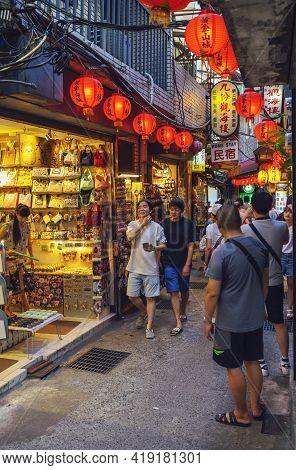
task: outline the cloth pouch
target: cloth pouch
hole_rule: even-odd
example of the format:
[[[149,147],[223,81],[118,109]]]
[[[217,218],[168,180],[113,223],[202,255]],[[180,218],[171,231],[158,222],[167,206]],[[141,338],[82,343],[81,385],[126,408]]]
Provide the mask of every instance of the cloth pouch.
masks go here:
[[[63,192],[66,193],[79,193],[79,180],[75,179],[73,180],[64,180],[63,185]]]
[[[59,193],[59,194],[63,193],[63,182],[61,181],[57,181],[53,180],[49,182],[48,188],[48,192],[51,193]]]
[[[17,207],[18,199],[18,193],[6,193],[4,197],[4,200],[3,207],[7,209],[14,209]]]
[[[47,193],[48,191],[48,186],[49,186],[47,181],[38,180],[34,180],[33,183],[32,192],[35,193]]]
[[[32,195],[30,194],[19,194],[18,203],[18,204],[22,204],[26,206],[31,207],[32,201]]]
[[[62,179],[64,178],[64,174],[65,170],[64,167],[60,167],[58,168],[52,168],[50,169],[50,173],[49,175],[50,179],[58,179],[56,180]]]
[[[32,176],[33,178],[42,179],[47,179],[49,176],[49,168],[43,167],[39,167],[37,168],[33,168],[32,172]]]
[[[47,208],[47,202],[46,195],[38,195],[34,194],[33,197],[32,204],[32,208],[35,209],[43,209]]]

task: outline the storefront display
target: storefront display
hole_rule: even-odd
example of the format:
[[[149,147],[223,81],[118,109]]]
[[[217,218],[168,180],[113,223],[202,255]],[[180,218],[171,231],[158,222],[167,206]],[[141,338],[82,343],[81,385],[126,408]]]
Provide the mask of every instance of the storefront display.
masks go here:
[[[0,225],[10,221],[18,204],[26,205],[31,208],[30,226],[34,257],[39,260],[34,264],[34,290],[28,294],[30,306],[34,308],[53,309],[66,316],[86,318],[102,317],[109,312],[109,305],[114,303],[112,286],[113,260],[111,220],[112,216],[112,144],[109,140],[95,139],[84,136],[73,136],[57,130],[50,132],[46,129],[30,126],[22,132],[18,123],[0,120],[0,140],[1,156],[0,179]],[[17,299],[13,308],[17,312]]]

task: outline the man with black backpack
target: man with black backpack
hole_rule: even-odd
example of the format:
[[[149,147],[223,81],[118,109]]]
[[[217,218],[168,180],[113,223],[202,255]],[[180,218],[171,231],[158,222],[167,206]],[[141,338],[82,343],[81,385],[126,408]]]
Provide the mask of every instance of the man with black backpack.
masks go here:
[[[254,222],[248,225],[243,225],[241,228],[242,232],[259,240],[265,246],[269,253],[269,287],[266,302],[266,307],[268,319],[274,325],[275,329],[277,342],[281,353],[280,369],[284,375],[289,374],[290,365],[288,356],[289,346],[289,339],[287,329],[284,323],[283,309],[284,295],[283,278],[281,262],[282,247],[289,242],[289,231],[286,223],[270,219],[269,212],[272,208],[273,200],[271,194],[263,191],[257,191],[253,196],[251,201],[253,212]],[[268,376],[268,367],[264,358],[261,358],[260,365],[264,376]]]
[[[212,340],[213,326],[213,317],[216,310],[215,335],[213,353],[213,359],[219,365],[227,369],[229,386],[235,403],[234,411],[229,411],[216,415],[216,421],[225,425],[245,427],[250,426],[251,422],[246,400],[247,382],[250,390],[250,402],[253,419],[262,420],[266,408],[261,404],[260,397],[263,381],[259,360],[263,354],[263,327],[265,315],[265,307],[264,303],[268,288],[268,254],[266,248],[258,241],[242,234],[240,227],[241,222],[238,208],[231,204],[226,204],[218,211],[217,224],[225,240],[213,253],[206,274],[209,279],[205,294],[205,304],[204,333],[208,340]],[[245,375],[242,368],[245,364]]]

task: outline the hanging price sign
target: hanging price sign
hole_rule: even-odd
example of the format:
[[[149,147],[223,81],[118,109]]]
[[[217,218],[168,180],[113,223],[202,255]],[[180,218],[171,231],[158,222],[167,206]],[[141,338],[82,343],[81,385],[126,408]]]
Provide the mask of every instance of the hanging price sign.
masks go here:
[[[238,88],[234,83],[225,80],[217,83],[211,90],[211,124],[213,132],[219,137],[226,138],[235,133],[239,124],[239,117],[235,107],[235,104],[238,97]]]

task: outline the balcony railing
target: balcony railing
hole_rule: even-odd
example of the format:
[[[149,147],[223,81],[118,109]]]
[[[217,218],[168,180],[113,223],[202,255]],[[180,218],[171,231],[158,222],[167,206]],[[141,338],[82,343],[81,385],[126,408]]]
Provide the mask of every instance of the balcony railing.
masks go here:
[[[90,41],[100,47],[114,57],[143,75],[149,73],[153,78],[155,83],[167,91],[172,65],[171,53],[172,49],[172,40],[170,34],[163,30],[150,30],[138,32],[118,31],[110,29],[87,26],[76,26],[74,29]],[[121,25],[141,25],[149,23],[149,12],[136,0],[46,0],[37,2],[46,12],[50,13],[57,19],[73,19],[74,16],[96,22],[103,22]]]

